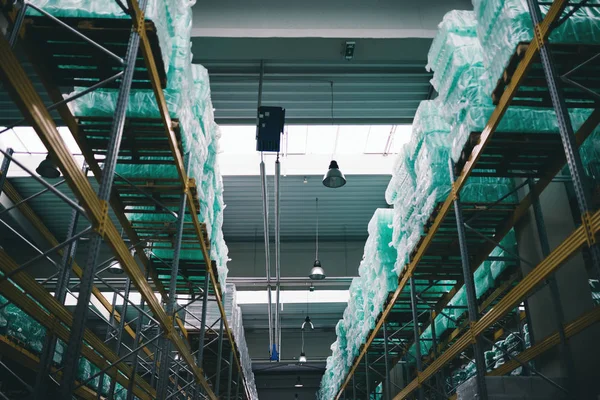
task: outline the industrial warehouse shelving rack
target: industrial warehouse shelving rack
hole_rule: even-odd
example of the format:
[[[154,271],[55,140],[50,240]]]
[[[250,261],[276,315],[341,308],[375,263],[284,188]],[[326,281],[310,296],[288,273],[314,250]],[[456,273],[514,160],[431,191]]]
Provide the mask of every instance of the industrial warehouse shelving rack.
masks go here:
[[[41,355],[32,354],[20,344],[2,337],[2,349],[19,355],[13,359],[38,372],[35,387],[22,381],[24,390],[42,399],[50,379],[60,383],[57,398],[71,399],[73,394],[83,398],[101,398],[88,385],[93,378],[112,377],[109,392],[114,392],[116,381],[126,389],[128,399],[181,398],[250,398],[238,350],[228,323],[215,263],[210,259],[210,245],[205,226],[198,218],[200,192],[187,174],[185,156],[180,143],[177,121],[171,119],[162,89],[166,86],[166,77],[153,23],[144,19],[145,0],[128,0],[126,5],[117,1],[131,18],[118,19],[56,18],[24,1],[0,0],[0,5],[11,25],[6,37],[0,34],[0,78],[24,117],[24,124],[33,127],[61,172],[75,200],[55,188],[61,183],[51,184],[25,168],[9,149],[4,151],[0,188],[51,246],[20,266],[5,250],[0,250],[0,294],[36,320],[48,331]],[[116,111],[112,118],[86,118],[73,116],[59,87],[86,86],[84,94],[105,86],[119,90]],[[53,193],[73,208],[68,237],[61,242],[49,231],[27,202],[45,192]],[[127,179],[114,172],[117,163],[146,165],[143,154],[160,155],[177,169],[177,179]],[[132,119],[125,115],[131,87],[152,89],[161,118]],[[24,200],[6,178],[10,163],[19,165],[45,188]],[[83,355],[100,370],[85,382],[77,382],[77,362],[67,362],[60,368],[52,362],[57,338],[67,343],[63,360],[77,360]],[[56,111],[73,134],[85,158],[84,170],[78,166],[58,132],[49,111]],[[110,316],[107,338],[103,340],[86,327],[87,316],[95,311],[90,302],[92,294]],[[53,104],[49,106],[43,103],[15,50],[15,43],[33,65]],[[172,223],[130,223],[124,212],[143,208],[154,208],[153,215],[172,215]],[[47,259],[57,267],[57,273],[42,282],[36,282],[25,270],[33,261]],[[100,276],[116,260],[127,274],[123,287],[115,287]],[[78,238],[91,234],[86,265],[80,267],[74,259]],[[148,243],[166,243],[174,250],[172,260],[157,258]],[[201,318],[183,323],[187,306],[202,301],[203,309]],[[63,305],[65,297],[76,288],[77,305],[73,314]],[[202,260],[180,260],[180,251],[201,250]],[[210,302],[215,302],[220,315],[212,325],[206,321]],[[96,282],[116,292],[112,304],[101,293]],[[114,257],[105,261],[99,260],[100,248],[105,245],[112,250]],[[135,305],[127,296],[133,287],[141,294],[141,302]],[[97,193],[88,179],[88,170],[95,176],[99,188]],[[77,233],[77,228],[84,219],[89,220],[89,227]],[[35,8],[41,16],[26,15],[26,8]],[[117,297],[124,299],[120,314],[116,309]],[[122,344],[123,334],[131,340],[132,346]],[[62,262],[54,262],[49,256],[62,255]],[[137,317],[128,319],[128,307]],[[179,307],[178,299],[187,303]]]
[[[600,272],[600,253],[596,241],[600,225],[600,212],[593,210],[586,197],[584,174],[578,148],[600,123],[597,88],[598,67],[589,62],[600,50],[599,46],[555,45],[548,42],[551,31],[587,2],[572,5],[565,0],[544,3],[550,8],[543,19],[537,0],[527,0],[535,29],[535,40],[519,46],[493,96],[496,107],[483,131],[472,133],[458,164],[449,166],[453,180],[451,193],[435,210],[425,228],[425,233],[399,277],[398,288],[389,295],[386,305],[356,357],[335,398],[371,399],[377,385],[383,384],[384,399],[404,399],[415,395],[421,399],[456,398],[455,388],[447,387],[444,369],[460,356],[471,355],[476,362],[476,375],[479,398],[486,399],[485,376],[503,376],[521,366],[538,375],[530,361],[559,344],[564,365],[571,363],[567,340],[600,320],[600,306],[572,321],[565,321],[553,275],[564,262],[581,250],[595,275]],[[482,348],[507,334],[506,325],[520,326],[527,321],[527,298],[544,285],[548,286],[553,299],[553,311],[557,316],[557,332],[539,341],[532,340],[531,346],[517,355],[504,354],[508,361],[497,369],[487,371]],[[545,258],[524,277],[520,274],[519,264],[528,262],[507,250],[508,266],[494,287],[477,299],[472,273],[484,261],[491,260],[490,254],[531,207]],[[563,168],[567,163],[581,219],[580,226],[552,251],[549,246],[538,197]],[[554,135],[495,132],[503,116],[511,104],[533,107],[553,107],[558,117],[559,133]],[[516,190],[528,191],[517,204],[507,204],[507,195],[493,204],[461,204],[460,191],[471,176],[509,177],[522,179]],[[439,344],[436,339],[434,319],[448,308],[448,301],[464,286],[467,295],[466,320],[453,321],[458,327],[442,337]],[[405,386],[393,390],[389,372],[398,362],[415,364],[414,372],[405,377]],[[573,132],[568,111],[573,107],[594,109],[578,132]],[[429,325],[433,329],[429,354],[420,354],[420,335]],[[457,282],[449,292],[436,292],[436,287],[447,284],[448,280]],[[576,399],[571,376],[564,388],[551,380]],[[428,280],[431,284],[417,294],[415,281]],[[407,353],[414,344],[415,354]]]

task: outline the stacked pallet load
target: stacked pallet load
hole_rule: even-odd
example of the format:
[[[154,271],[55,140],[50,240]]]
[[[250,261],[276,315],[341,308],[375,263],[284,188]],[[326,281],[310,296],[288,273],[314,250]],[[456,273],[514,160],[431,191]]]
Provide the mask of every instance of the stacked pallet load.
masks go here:
[[[393,206],[391,245],[397,250],[394,272],[400,275],[423,235],[427,223],[438,204],[446,199],[451,189],[451,162],[462,164],[479,138],[472,133],[482,132],[494,109],[493,92],[518,44],[532,40],[533,29],[526,0],[474,0],[475,11],[451,11],[445,15],[428,54],[427,69],[434,72],[431,82],[438,94],[435,100],[422,101],[416,113],[410,141],[402,147],[395,162],[390,183],[385,194],[386,201]],[[323,399],[334,398],[358,349],[365,339],[348,321],[345,314],[337,329],[338,338],[332,347],[333,354],[328,360],[326,372],[322,382],[320,394]],[[523,107],[509,107],[496,132],[558,134],[558,123],[553,109]],[[513,179],[481,176],[468,178],[460,194],[461,203],[490,204],[502,199],[499,203],[514,204],[518,201]],[[498,280],[506,269],[508,256],[516,251],[516,235],[511,230],[474,273],[476,295],[479,300],[498,284]],[[551,40],[581,43],[599,43],[600,9],[583,7],[551,34]],[[466,293],[463,285],[433,321],[437,340],[466,317]],[[593,178],[598,178],[598,157],[600,153],[600,135],[597,129],[580,148],[585,171]],[[485,353],[488,370],[498,368],[506,359],[500,349],[510,353],[522,349],[515,333],[497,343]],[[348,313],[364,319],[365,309],[355,307],[365,299],[361,280],[351,285]],[[592,112],[585,108],[569,110],[575,131]],[[430,325],[421,333],[420,350],[422,356],[430,351],[433,331]],[[462,382],[475,372],[474,361],[457,371],[449,383]],[[448,293],[455,281],[439,281],[436,288]],[[413,343],[404,362],[415,364],[416,349]],[[360,276],[369,275],[373,267],[361,264]],[[351,362],[340,369],[339,359],[345,356]],[[526,324],[521,335],[527,345],[529,335]],[[373,321],[365,319],[367,333],[373,326]],[[417,291],[423,282],[416,281]],[[343,344],[347,344],[347,352],[343,352]],[[519,375],[520,368],[512,372]]]
[[[215,262],[221,291],[226,293],[228,250],[223,237],[223,184],[218,162],[220,130],[214,119],[208,72],[203,66],[192,64],[191,33],[193,0],[148,0],[144,12],[145,20],[153,25],[151,33],[156,35],[159,49],[153,52],[163,86],[163,92],[183,156],[188,177],[194,179],[198,196],[198,219],[204,224],[210,248],[210,258]],[[87,18],[91,21],[113,21],[121,19],[126,22],[132,18],[116,2],[53,0],[32,0],[32,5],[55,17],[64,18]],[[141,156],[119,154],[116,170],[117,178],[134,182],[145,179],[178,182],[179,177],[172,156],[145,154]],[[113,84],[86,94],[67,104],[81,127],[96,126],[98,120],[110,122],[115,113],[118,95],[118,91]],[[130,125],[137,120],[154,122],[164,141],[164,132],[155,95],[148,85],[137,84],[135,76],[129,96],[126,114]],[[133,225],[147,221],[163,226],[168,222],[174,222],[179,209],[174,205],[179,202],[171,200],[167,207],[126,206],[125,215]],[[162,240],[156,243],[147,242],[148,256],[169,263],[173,258],[174,251],[171,245]],[[184,262],[204,263],[204,256],[198,244],[187,245],[183,243],[179,258]],[[244,370],[246,378],[251,378],[247,346],[239,346],[242,360],[246,360]],[[93,374],[97,368],[82,357],[79,379],[85,378],[87,369]],[[66,98],[80,93],[88,87],[74,84],[73,92],[62,94]],[[246,381],[250,392],[257,396],[253,378]],[[42,13],[30,7],[27,14],[36,18]],[[108,43],[109,47],[119,45],[122,57],[126,47],[118,43]],[[122,69],[119,64],[118,70],[107,64],[108,73],[115,73]],[[117,396],[125,398],[127,392],[119,387]],[[159,275],[159,279],[170,279],[170,275]],[[234,306],[229,314],[233,323]],[[191,222],[190,216],[186,215],[185,223]],[[144,63],[138,53],[138,63]],[[103,383],[108,390],[107,377]]]
[[[359,267],[359,277],[354,278],[350,286],[350,298],[342,318],[336,326],[337,340],[331,345],[332,355],[328,357],[326,371],[322,380],[319,394],[320,398],[327,399],[333,398],[337,390],[348,371],[362,344],[375,325],[376,319],[383,309],[385,301],[389,293],[397,288],[397,276],[394,270],[394,266],[396,259],[396,251],[390,244],[392,236],[393,213],[391,209],[377,209],[368,225],[368,238],[365,245],[363,258]]]

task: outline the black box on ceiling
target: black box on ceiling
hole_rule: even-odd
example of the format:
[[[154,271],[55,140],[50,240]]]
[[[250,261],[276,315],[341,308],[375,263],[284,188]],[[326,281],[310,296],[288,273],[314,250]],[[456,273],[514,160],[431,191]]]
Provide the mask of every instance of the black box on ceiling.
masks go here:
[[[280,147],[281,135],[283,131],[285,120],[285,109],[281,107],[261,106],[258,110],[257,143],[257,151],[268,152],[280,152]]]

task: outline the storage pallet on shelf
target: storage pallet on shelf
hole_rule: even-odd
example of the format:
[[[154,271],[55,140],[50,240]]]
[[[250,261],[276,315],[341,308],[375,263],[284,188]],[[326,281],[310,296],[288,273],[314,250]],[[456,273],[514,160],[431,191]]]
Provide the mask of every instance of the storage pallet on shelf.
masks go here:
[[[536,63],[540,45],[536,42],[528,46],[520,46],[512,64],[501,82],[502,90],[496,90],[495,109],[482,133],[472,133],[455,171],[457,178],[449,196],[436,210],[430,221],[425,235],[416,247],[400,276],[398,287],[385,307],[342,383],[335,398],[340,400],[344,393],[355,391],[354,383],[365,378],[365,356],[370,366],[374,356],[381,355],[382,329],[384,323],[393,321],[394,311],[411,278],[425,277],[422,265],[426,264],[431,250],[441,252],[436,247],[442,242],[437,235],[444,235],[444,229],[453,209],[454,200],[471,176],[524,177],[535,179],[532,188],[518,203],[511,205],[489,230],[486,236],[498,243],[526,213],[535,200],[567,162],[559,132],[554,136],[533,134],[517,135],[510,132],[496,132],[499,123],[509,105],[519,105],[519,96],[526,97],[530,95],[529,91],[519,88],[533,85],[538,87],[546,85],[545,76],[527,81],[528,72],[535,74],[536,69],[531,66]],[[488,308],[494,306],[478,320],[461,330],[455,330],[444,343],[448,348],[427,366],[394,398],[399,399],[405,398],[420,387],[426,387],[426,381],[439,372],[442,367],[470,346],[472,335],[497,334],[493,327],[504,318],[515,318],[510,316],[520,302],[575,253],[589,244],[588,239],[598,234],[600,218],[600,213],[587,215],[587,220],[535,268],[538,273],[529,275],[520,280],[516,279],[506,286],[494,300],[487,303]],[[566,1],[555,1],[546,15],[546,19],[539,26],[540,37],[545,40],[549,35],[553,21],[559,18],[566,5]],[[559,55],[559,63],[570,58],[568,52],[578,48],[578,58],[572,58],[571,64],[573,68],[594,50],[598,53],[598,46],[559,46],[557,50],[565,50],[564,54]],[[600,110],[595,109],[576,134],[576,145],[580,146],[600,122]],[[486,244],[468,250],[472,272],[484,261],[496,245]],[[566,95],[568,107],[595,107],[595,102],[589,100],[589,94],[574,95],[569,90]],[[528,357],[526,361],[548,349],[558,343],[558,332],[552,341],[538,344],[522,353]],[[539,99],[527,106],[552,106],[547,95],[539,92]],[[511,361],[491,374],[506,374],[518,366],[517,362]],[[584,318],[586,327],[595,322],[594,318],[582,317],[566,327],[577,326],[579,333],[583,328],[580,322]],[[597,74],[593,66],[583,69],[584,77],[594,84]],[[438,313],[447,303],[451,296],[443,296],[435,308]],[[403,349],[412,345],[413,334],[408,334]],[[381,376],[371,379],[370,389],[383,380]],[[455,289],[462,286],[461,273],[455,275],[457,282]],[[364,383],[359,398],[365,398]],[[464,220],[468,220],[470,216],[464,215]],[[393,347],[395,343],[391,341],[388,345]],[[457,260],[460,269],[460,255]],[[378,367],[381,372],[381,359]]]
[[[141,14],[136,1],[130,1],[130,8],[133,19],[59,18],[64,22],[115,52],[123,52],[134,29],[140,34],[140,48],[132,83],[133,89],[153,88],[161,118],[153,121],[132,120],[133,134],[125,130],[121,154],[135,161],[146,152],[157,151],[171,158],[179,177],[171,180],[147,179],[140,190],[151,190],[166,198],[167,205],[171,205],[173,197],[187,196],[187,214],[192,218],[184,232],[188,246],[191,242],[203,254],[197,265],[211,265],[206,229],[198,219],[199,201],[194,182],[186,176],[181,148],[177,138],[177,123],[171,119],[166,109],[166,101],[161,89],[166,86],[166,78],[155,31],[152,22],[135,19]],[[164,311],[154,296],[150,284],[137,270],[136,265],[111,221],[104,221],[100,215],[102,208],[82,173],[78,170],[52,126],[51,121],[18,64],[7,44],[3,43],[3,54],[12,54],[3,67],[12,68],[12,73],[2,76],[10,82],[8,88],[20,88],[13,93],[27,120],[34,113],[32,124],[57,162],[75,194],[95,226],[102,226],[105,239],[117,254],[117,258],[143,297],[154,316],[167,332],[198,382],[202,384],[210,397],[215,398],[211,388],[187,347],[170,324]],[[118,60],[100,61],[102,56],[111,59],[109,55],[75,36],[67,38],[53,20],[49,22],[42,17],[26,17],[26,24],[19,39],[23,44],[27,54],[37,64],[39,77],[55,102],[62,101],[60,88],[66,86],[91,86],[118,73]],[[94,155],[105,156],[103,149],[111,119],[82,117],[76,119],[65,105],[58,105],[60,117],[73,133],[90,167],[99,180],[102,174]],[[130,226],[124,212],[127,207],[144,205],[145,196],[131,192],[132,186],[116,178],[111,204],[131,243],[138,243],[151,233],[141,227],[138,237],[135,227]],[[233,356],[237,370],[241,373],[239,355],[226,320],[223,331],[231,347],[236,349]],[[221,291],[213,269],[209,267],[210,292],[221,303]],[[160,279],[154,270],[151,275],[153,285],[166,297],[169,279]],[[139,246],[137,255],[147,267],[151,264]],[[105,87],[117,87],[122,83],[120,74]],[[204,273],[197,286],[203,283],[207,271],[193,268],[186,272]],[[184,338],[188,335],[180,319],[176,319]],[[148,143],[147,138],[163,132],[162,140],[156,135],[156,142]],[[13,20],[16,16],[7,6],[9,19]],[[219,304],[221,315],[225,319],[223,304]],[[97,136],[87,134],[92,128]],[[242,375],[242,383],[245,388],[245,379]],[[90,143],[86,143],[87,136],[91,138]],[[36,109],[40,109],[42,114],[37,114]],[[72,69],[73,73],[62,71]],[[133,136],[133,142],[126,141]]]

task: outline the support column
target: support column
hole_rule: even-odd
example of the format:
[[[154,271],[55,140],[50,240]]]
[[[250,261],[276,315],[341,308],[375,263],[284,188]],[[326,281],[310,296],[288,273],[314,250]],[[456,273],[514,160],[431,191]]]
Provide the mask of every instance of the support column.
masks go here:
[[[365,360],[365,379],[366,385],[367,399],[369,399],[370,395],[370,389],[369,372],[368,355],[368,351],[366,351],[365,354],[364,358]]]
[[[134,400],[133,388],[135,387],[135,378],[138,372],[139,355],[135,355],[132,365],[132,374],[131,374],[127,390],[127,396],[126,400]],[[137,321],[135,335],[132,347],[135,349],[140,345],[145,315],[140,311],[138,311],[138,319]],[[140,309],[143,309],[145,305],[145,302],[142,296],[140,303]],[[146,267],[145,276],[147,280],[149,277],[149,270],[150,266]],[[153,357],[156,358],[156,353]]]
[[[552,276],[546,280],[550,291],[553,311],[555,317],[556,329],[559,334],[560,340],[560,350],[562,361],[568,381],[567,386],[571,395],[577,399],[577,387],[572,375],[575,369],[569,346],[564,332],[563,325],[565,321],[563,309],[560,300],[560,295],[555,276]],[[532,202],[534,217],[543,257],[547,257],[550,252],[550,248],[541,207],[538,196],[534,196]],[[533,182],[529,179],[529,186],[530,190],[534,187]]]
[[[122,335],[125,325],[128,305],[128,301],[125,299],[128,299],[131,287],[131,282],[128,276],[126,280],[122,312],[120,321],[119,326],[115,340],[116,340],[115,352],[117,356],[120,356],[120,352],[122,343]],[[114,391],[117,383],[116,379],[111,379],[108,395],[108,399],[111,400],[114,398]]]
[[[215,394],[219,398],[220,388],[221,362],[222,358],[223,334],[224,326],[224,320],[221,316],[220,323],[218,342],[218,348],[216,372]]]
[[[45,399],[47,395],[48,378],[56,348],[57,340],[56,336],[47,331],[42,352],[40,359],[40,368],[36,377],[35,390],[35,399]],[[76,253],[77,245],[77,240],[68,245],[64,250],[61,264],[62,268],[59,272],[57,279],[57,284],[54,296],[60,304],[64,304],[66,296],[73,261]],[[68,232],[68,238],[73,236],[76,231],[80,213],[73,209]],[[4,175],[4,162],[3,164],[3,177]]]
[[[233,371],[233,361],[234,349],[233,346],[230,352],[228,375],[227,394],[227,400],[230,400],[231,396],[232,381],[233,377],[232,375]]]
[[[203,369],[203,358],[205,342],[206,321],[207,317],[208,299],[208,295],[210,279],[210,274],[209,269],[211,266],[207,265],[203,290],[202,309],[200,332],[199,345],[197,356],[197,364],[199,368]],[[200,398],[201,387],[197,387],[195,391],[194,400],[199,400]]]
[[[539,55],[543,68],[554,109],[556,113],[559,127],[559,130],[576,197],[579,210],[584,219],[587,213],[593,211],[589,206],[589,198],[590,192],[587,181],[584,179],[585,174],[580,155],[577,149],[573,127],[565,100],[564,95],[549,47],[547,46],[547,42],[544,43],[539,49]],[[593,265],[596,270],[597,278],[600,279],[600,248],[597,243],[592,243],[589,248]],[[528,0],[532,20],[535,26],[541,23],[543,19],[537,0]]]
[[[437,359],[438,354],[437,353],[437,342],[435,325],[436,313],[433,309],[430,312],[430,323],[432,335],[432,354],[433,360]],[[440,392],[445,394],[443,383],[443,368],[435,374],[435,386]],[[432,391],[434,398],[437,398],[439,395],[436,391]]]
[[[478,309],[476,293],[473,275],[471,272],[462,211],[458,192],[454,200],[454,206],[457,229],[457,234],[459,242],[463,275],[467,298],[468,317],[470,322],[475,322],[478,318]],[[485,361],[481,339],[478,337],[473,345],[474,357],[476,364],[477,378],[477,389],[478,395],[481,400],[487,400],[487,393],[485,377],[486,373]],[[454,186],[455,179],[454,170],[454,163],[450,159],[449,164],[451,182]]]
[[[391,400],[390,372],[389,362],[388,357],[388,343],[387,324],[385,321],[383,324],[384,343],[384,347],[385,377],[385,400]]]
[[[77,376],[78,362],[81,352],[81,348],[88,315],[91,293],[103,239],[100,235],[92,235],[88,256],[79,287],[78,301],[74,313],[70,336],[65,355],[65,360],[69,360],[64,367],[58,399],[71,400]],[[100,200],[108,204],[110,199],[116,163],[122,137],[130,91],[136,64],[137,55],[139,47],[140,37],[136,31],[132,29],[125,57],[126,66],[120,87],[109,141],[98,196]],[[139,6],[141,10],[145,11],[147,0],[141,0]]]
[[[409,280],[410,285],[411,305],[412,316],[413,322],[413,328],[415,348],[416,363],[417,375],[422,371],[422,359],[420,343],[420,333],[418,320],[417,305],[416,291],[414,279],[412,276]],[[423,387],[419,387],[418,391],[418,395],[420,400],[424,400],[424,391]]]
[[[175,239],[170,280],[169,285],[169,291],[166,306],[166,314],[175,322],[177,287],[177,280],[179,273],[179,266],[181,246],[183,237],[183,232],[185,221],[187,195],[183,193],[180,198],[179,210],[177,222],[177,227]],[[167,397],[169,383],[169,379],[171,360],[170,354],[171,342],[166,335],[163,341],[163,350],[161,354],[161,360],[158,386],[157,391],[157,396],[162,399]],[[189,153],[188,153],[186,165],[186,170],[189,164]]]

